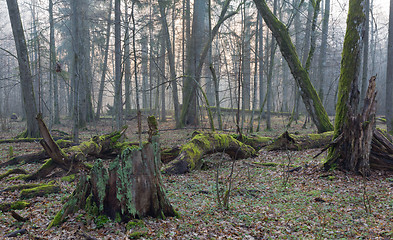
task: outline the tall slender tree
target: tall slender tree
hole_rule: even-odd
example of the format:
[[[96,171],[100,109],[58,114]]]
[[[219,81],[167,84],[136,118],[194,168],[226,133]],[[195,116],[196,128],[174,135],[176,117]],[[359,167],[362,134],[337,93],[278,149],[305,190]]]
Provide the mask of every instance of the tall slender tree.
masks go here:
[[[393,108],[392,110],[393,102],[393,96],[392,92],[393,88],[393,0],[390,0],[389,26],[388,31],[388,53],[387,64],[386,85],[386,107],[385,105],[386,116],[387,128],[388,132],[393,133]]]
[[[27,124],[27,130],[25,136],[28,137],[39,137],[39,132],[38,125],[35,119],[37,114],[37,110],[33,87],[31,71],[26,42],[17,0],[7,0],[7,3],[10,20],[16,48],[17,52],[21,86],[24,108],[26,116]]]

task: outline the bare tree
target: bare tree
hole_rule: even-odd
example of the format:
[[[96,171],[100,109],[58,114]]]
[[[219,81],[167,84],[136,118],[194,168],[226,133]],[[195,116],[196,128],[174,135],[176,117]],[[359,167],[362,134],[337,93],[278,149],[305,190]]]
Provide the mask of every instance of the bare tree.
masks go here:
[[[27,130],[25,136],[28,137],[39,137],[39,132],[38,125],[35,119],[37,114],[37,110],[32,81],[32,78],[28,54],[24,32],[22,24],[18,5],[17,0],[7,0],[7,5],[13,33],[16,48],[17,52],[19,69],[20,75],[21,87],[25,112],[27,121]]]
[[[388,53],[386,81],[386,108],[385,106],[386,114],[387,129],[391,134],[393,131],[393,108],[392,110],[393,102],[393,96],[392,92],[393,88],[393,0],[390,0],[389,26],[388,41]]]

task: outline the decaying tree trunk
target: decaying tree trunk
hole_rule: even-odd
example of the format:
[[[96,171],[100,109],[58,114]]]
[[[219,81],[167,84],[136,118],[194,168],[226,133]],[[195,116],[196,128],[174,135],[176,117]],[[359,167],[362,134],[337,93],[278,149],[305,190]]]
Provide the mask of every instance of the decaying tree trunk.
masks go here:
[[[95,208],[99,210],[94,214],[104,214],[117,221],[127,222],[131,219],[148,216],[157,217],[175,216],[177,214],[166,197],[162,182],[159,168],[160,162],[160,149],[158,139],[157,122],[150,117],[149,121],[150,127],[151,141],[141,148],[126,148],[114,161],[110,163],[108,168],[105,167],[102,160],[97,160],[91,171],[90,176],[83,176],[79,182],[76,189],[61,211],[57,215],[49,227],[59,224],[64,221],[67,215],[80,209],[90,210]]]
[[[12,157],[11,159],[6,162],[0,164],[0,167],[15,165],[23,163],[23,164],[32,163],[36,163],[41,162],[49,158],[49,155],[43,150],[38,152],[34,153],[27,154],[19,156]],[[57,140],[56,143],[60,148],[67,148],[76,145],[72,142],[67,140],[64,140],[60,139],[62,140]]]
[[[115,132],[106,135],[93,137],[90,141],[84,142],[79,145],[64,149],[60,149],[57,143],[53,139],[48,130],[40,115],[38,115],[37,119],[40,131],[43,138],[40,142],[43,147],[50,158],[41,167],[38,171],[29,175],[24,178],[26,180],[33,180],[46,177],[49,174],[56,168],[60,168],[66,171],[66,172],[75,173],[82,169],[88,170],[88,166],[83,163],[90,157],[97,157],[106,152],[113,151],[116,147],[120,148],[124,146],[115,146],[118,140],[124,133],[126,128],[119,132]]]
[[[225,134],[211,133],[200,133],[195,135],[192,140],[183,146],[179,155],[176,159],[164,166],[163,171],[167,174],[180,174],[188,172],[195,169],[199,169],[203,163],[201,160],[204,155],[209,153],[222,152],[228,153],[233,159],[242,159],[251,157],[256,155],[256,152],[254,148],[239,141],[230,135]]]
[[[277,138],[272,143],[265,147],[265,150],[269,151],[280,150],[291,150],[298,151],[307,149],[318,148],[326,147],[331,141],[333,136],[333,131],[326,132],[319,134],[308,134],[300,135],[290,134],[286,131],[281,135]]]
[[[376,89],[375,77],[372,77],[369,82],[369,85],[364,102],[362,114],[354,115],[354,111],[349,104],[348,106],[347,121],[344,125],[342,132],[331,144],[335,150],[332,155],[325,164],[325,169],[330,169],[336,167],[343,170],[361,173],[363,175],[367,175],[370,173],[370,169],[385,170],[393,170],[393,145],[383,133],[379,129],[375,129],[376,95],[375,87]]]

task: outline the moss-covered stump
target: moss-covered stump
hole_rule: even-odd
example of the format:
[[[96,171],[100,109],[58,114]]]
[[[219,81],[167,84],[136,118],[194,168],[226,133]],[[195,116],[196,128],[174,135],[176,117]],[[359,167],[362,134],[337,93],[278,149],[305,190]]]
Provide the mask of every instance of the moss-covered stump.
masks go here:
[[[315,148],[321,148],[327,146],[331,141],[333,137],[333,131],[321,133],[322,134],[310,134],[300,135],[290,134],[286,131],[281,135],[277,138],[272,143],[265,147],[265,150],[269,151],[280,150],[292,150],[296,151]]]
[[[23,199],[27,199],[35,197],[42,196],[53,193],[57,193],[60,192],[60,187],[56,185],[50,184],[46,185],[44,185],[37,187],[33,188],[25,189],[20,192],[20,197]]]
[[[24,201],[17,201],[15,202],[10,202],[0,203],[0,211],[5,212],[11,210],[21,210],[30,206],[31,204],[30,202]]]
[[[159,148],[153,144],[149,143],[141,149],[126,149],[112,162],[108,168],[104,167],[102,160],[98,159],[91,170],[90,176],[84,177],[79,181],[76,189],[63,208],[56,216],[50,226],[51,227],[62,223],[68,215],[81,209],[84,209],[90,213],[96,215],[105,215],[114,220],[118,221],[127,222],[132,219],[148,216],[163,218],[167,216],[174,216],[177,214],[166,197],[162,184],[161,176],[158,168],[159,162]]]
[[[239,159],[248,158],[256,155],[256,152],[254,148],[239,141],[230,135],[226,134],[208,133],[201,133],[195,135],[192,140],[183,146],[179,155],[176,159],[164,166],[163,172],[167,174],[182,174],[190,171],[195,169],[199,169],[202,165],[202,157],[206,154],[218,152],[223,152],[227,153],[234,159]]]
[[[0,174],[0,180],[2,180],[2,179],[7,177],[13,174],[27,174],[27,172],[25,170],[17,168],[18,169],[11,169],[6,172],[2,174]]]

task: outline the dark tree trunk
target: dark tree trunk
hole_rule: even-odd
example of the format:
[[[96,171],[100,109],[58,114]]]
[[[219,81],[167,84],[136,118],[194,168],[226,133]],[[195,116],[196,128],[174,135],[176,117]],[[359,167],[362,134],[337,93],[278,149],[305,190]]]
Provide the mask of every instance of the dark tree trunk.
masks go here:
[[[34,95],[32,79],[29,60],[28,55],[27,47],[20,15],[17,0],[7,0],[7,4],[12,28],[16,48],[17,52],[20,76],[21,83],[21,87],[23,99],[23,103],[27,121],[27,129],[25,137],[39,137],[39,131],[38,126],[35,120],[35,116],[37,115],[37,110],[36,103]]]

